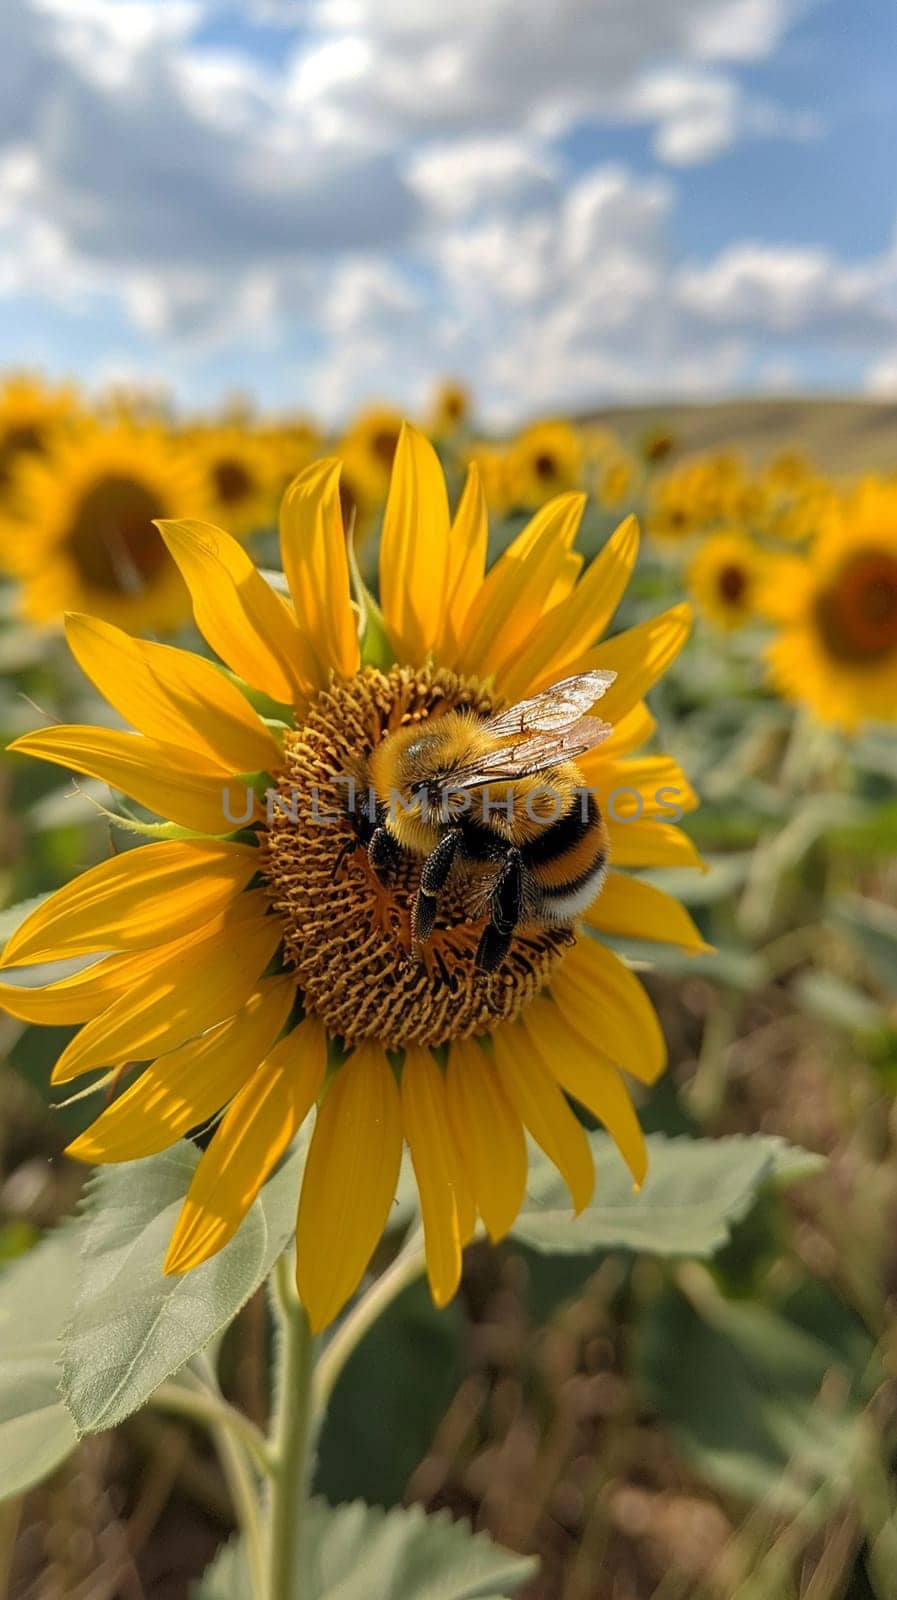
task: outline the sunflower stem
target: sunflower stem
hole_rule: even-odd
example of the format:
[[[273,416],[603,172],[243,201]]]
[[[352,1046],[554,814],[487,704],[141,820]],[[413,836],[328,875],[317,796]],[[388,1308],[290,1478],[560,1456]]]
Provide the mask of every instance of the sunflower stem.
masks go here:
[[[299,1567],[299,1550],[311,1459],[313,1407],[311,1401],[314,1362],[313,1343],[306,1313],[297,1295],[291,1256],[286,1254],[279,1258],[273,1276],[273,1298],[278,1327],[276,1398],[272,1442],[273,1471],[268,1508],[268,1530],[269,1540],[266,1600],[301,1600],[303,1583]]]
[[[391,1302],[426,1269],[426,1258],[422,1231],[416,1229],[389,1266],[359,1300],[333,1335],[318,1364],[313,1386],[314,1414],[317,1419],[322,1418],[338,1379],[350,1357],[367,1332]]]

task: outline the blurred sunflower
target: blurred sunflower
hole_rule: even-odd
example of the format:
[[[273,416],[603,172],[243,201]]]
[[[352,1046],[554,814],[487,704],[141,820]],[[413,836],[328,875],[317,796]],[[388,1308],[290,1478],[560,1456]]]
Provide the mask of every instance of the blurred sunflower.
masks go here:
[[[267,442],[249,429],[233,424],[204,429],[188,436],[189,447],[196,452],[206,478],[205,503],[216,520],[226,521],[230,530],[239,538],[271,524],[276,513],[277,458]]]
[[[772,683],[786,698],[808,705],[820,719],[851,730],[864,720],[897,721],[897,485],[869,479],[841,504],[818,536],[806,561],[786,557],[776,566],[767,587],[766,603],[783,628],[768,650]]]
[[[96,965],[38,989],[2,984],[0,999],[17,1017],[84,1023],[54,1067],[56,1084],[105,1067],[115,1080],[128,1063],[148,1063],[70,1151],[84,1161],[117,1162],[156,1152],[226,1108],[199,1164],[168,1250],[167,1271],[186,1272],[225,1245],[307,1114],[318,1105],[297,1214],[298,1287],[315,1330],[327,1325],[358,1286],[389,1215],[406,1140],[419,1187],[431,1288],[439,1305],[454,1294],[477,1213],[496,1240],[512,1225],[527,1182],[525,1128],[558,1166],[579,1212],[595,1181],[589,1143],[565,1096],[572,1096],[605,1123],[639,1184],[646,1168],[645,1143],[620,1069],[651,1083],[665,1065],[659,1022],[637,978],[591,931],[703,948],[699,934],[681,905],[649,883],[614,870],[577,927],[520,924],[497,971],[478,970],[473,958],[485,917],[472,922],[469,895],[449,881],[420,959],[411,957],[410,915],[422,863],[407,855],[385,888],[346,813],[344,775],[394,731],[462,706],[478,716],[581,670],[612,669],[618,675],[601,703],[613,734],[579,763],[583,782],[602,794],[627,789],[638,820],[605,819],[616,867],[699,863],[689,840],[664,816],[671,791],[685,810],[696,802],[683,774],[669,757],[634,755],[654,726],[641,698],[682,647],[690,622],[684,605],[597,644],[623,594],[636,556],[637,528],[627,519],[585,573],[573,548],[584,497],[566,494],[542,510],[486,574],[486,507],[473,471],[452,523],[438,458],[422,436],[406,428],[399,445],[384,525],[379,572],[384,625],[395,661],[364,665],[340,511],[338,461],[317,462],[294,483],[282,504],[280,535],[292,606],[270,590],[239,543],[205,523],[165,522],[163,535],[191,590],[197,626],[233,676],[187,652],[139,641],[87,616],[68,621],[76,660],[136,733],[81,727],[39,730],[13,748],[98,777],[192,833],[115,856],[60,890],[23,923],[3,953],[6,967],[97,953]],[[241,831],[223,813],[223,788],[244,774],[256,775]],[[281,720],[263,723],[239,682],[281,706]],[[268,775],[279,803],[262,810],[259,773]]]
[[[12,374],[0,384],[0,496],[8,491],[17,466],[24,457],[45,455],[60,432],[72,424],[79,413],[78,395],[72,386],[50,387],[37,377],[25,374]]]
[[[432,436],[437,439],[450,438],[466,427],[469,421],[471,412],[471,398],[469,389],[462,383],[452,380],[446,380],[439,384],[432,403],[429,427]]]
[[[342,441],[341,452],[356,461],[359,475],[364,474],[372,485],[376,485],[376,498],[382,502],[385,498],[403,421],[400,413],[386,406],[371,406],[358,414],[351,423]]]
[[[612,508],[621,504],[631,489],[633,478],[633,465],[629,457],[622,453],[606,461],[601,474],[598,489],[598,498],[602,506]]]
[[[464,452],[464,465],[475,470],[489,511],[498,519],[505,517],[511,507],[510,489],[507,454],[499,447],[478,441]]]
[[[579,488],[582,481],[584,453],[582,441],[578,432],[570,423],[561,418],[536,423],[523,430],[511,443],[507,452],[507,471],[511,503],[529,509],[537,509],[558,493]]]
[[[14,476],[15,518],[7,517],[2,532],[4,565],[22,581],[22,609],[31,622],[44,623],[60,619],[65,610],[84,610],[134,629],[168,628],[177,624],[190,611],[186,588],[154,523],[156,518],[205,512],[208,500],[200,466],[158,428],[138,428],[121,421],[107,426],[85,426],[73,437],[64,439],[48,457],[20,462]]]
[[[733,631],[744,625],[757,611],[759,593],[768,567],[768,558],[748,537],[736,532],[709,536],[692,560],[688,573],[689,588],[699,610],[712,622],[726,631]]]

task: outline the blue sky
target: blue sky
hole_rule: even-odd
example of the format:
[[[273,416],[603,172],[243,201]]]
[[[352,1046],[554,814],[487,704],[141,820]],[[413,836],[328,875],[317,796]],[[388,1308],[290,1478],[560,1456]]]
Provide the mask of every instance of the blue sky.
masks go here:
[[[473,384],[487,423],[602,402],[768,390],[897,393],[897,98],[893,93],[897,9],[892,0],[552,0],[314,0],[7,0],[0,78],[0,357],[75,375],[92,387],[127,379],[163,384],[186,405],[208,404],[239,387],[270,408],[306,408],[334,421],[372,397],[418,409],[439,373],[460,373]]]

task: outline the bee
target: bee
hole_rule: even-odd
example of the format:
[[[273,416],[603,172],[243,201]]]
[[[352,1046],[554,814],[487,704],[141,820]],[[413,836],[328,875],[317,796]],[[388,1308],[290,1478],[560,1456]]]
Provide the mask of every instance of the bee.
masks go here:
[[[371,751],[366,770],[367,794],[353,821],[375,875],[387,886],[404,852],[423,861],[411,915],[412,946],[415,951],[428,939],[436,920],[440,895],[450,882],[462,882],[470,896],[472,922],[487,917],[474,960],[478,969],[491,973],[503,962],[518,924],[565,925],[587,908],[602,887],[608,854],[607,833],[595,796],[585,789],[575,759],[604,741],[612,730],[608,723],[587,714],[615,679],[614,672],[592,671],[568,677],[535,696],[487,718],[460,709],[392,731]]]

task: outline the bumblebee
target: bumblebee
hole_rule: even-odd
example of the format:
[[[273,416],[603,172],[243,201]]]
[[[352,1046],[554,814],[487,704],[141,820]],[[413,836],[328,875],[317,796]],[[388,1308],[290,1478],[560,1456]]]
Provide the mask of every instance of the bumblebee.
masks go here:
[[[424,859],[411,915],[412,949],[418,949],[434,928],[440,895],[450,881],[463,883],[470,896],[470,921],[487,917],[475,958],[477,969],[491,973],[503,962],[517,924],[565,925],[584,910],[598,894],[605,875],[608,849],[607,832],[593,793],[585,789],[575,759],[607,738],[611,725],[587,714],[615,679],[614,672],[592,671],[567,678],[533,697],[486,719],[462,709],[394,730],[372,750],[364,772],[366,794],[352,821],[376,875],[387,886],[403,852]]]

